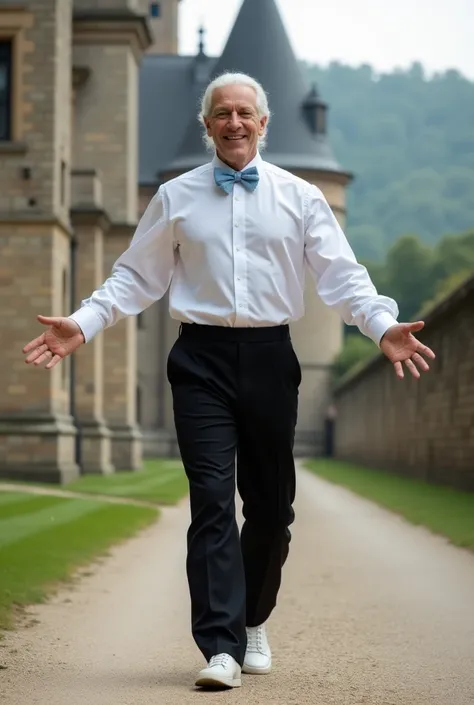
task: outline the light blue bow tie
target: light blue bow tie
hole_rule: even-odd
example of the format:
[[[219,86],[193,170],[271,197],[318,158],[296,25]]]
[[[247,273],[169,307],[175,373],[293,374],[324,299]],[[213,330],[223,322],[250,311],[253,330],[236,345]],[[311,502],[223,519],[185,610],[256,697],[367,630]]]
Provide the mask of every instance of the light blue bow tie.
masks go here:
[[[249,168],[244,171],[235,171],[229,167],[228,168],[216,167],[214,170],[214,178],[218,187],[222,189],[225,193],[230,194],[233,188],[235,182],[240,182],[248,191],[252,192],[256,189],[259,179],[258,169],[254,167]]]

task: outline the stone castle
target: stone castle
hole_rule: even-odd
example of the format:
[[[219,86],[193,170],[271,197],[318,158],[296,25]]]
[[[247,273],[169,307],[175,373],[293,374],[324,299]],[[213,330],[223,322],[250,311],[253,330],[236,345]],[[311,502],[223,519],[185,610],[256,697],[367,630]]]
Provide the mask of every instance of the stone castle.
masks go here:
[[[128,245],[139,218],[160,183],[208,160],[197,123],[198,100],[208,80],[225,70],[240,70],[255,76],[268,92],[273,116],[264,158],[320,186],[342,225],[345,217],[345,190],[352,177],[337,164],[327,138],[327,109],[314,88],[306,85],[274,0],[244,0],[221,57],[207,56],[201,29],[195,56],[178,55],[179,0],[7,0],[0,0],[0,275],[2,364],[0,370],[0,476],[66,482],[81,473],[104,473],[141,467],[143,455],[173,455],[177,453],[166,369],[167,354],[177,335],[177,324],[169,318],[166,299],[105,332],[51,372],[26,367],[21,351],[24,344],[42,330],[35,315],[66,316],[107,277],[115,260]],[[308,276],[305,317],[291,328],[303,373],[296,444],[297,454],[317,454],[321,448],[325,416],[331,400],[330,365],[342,346],[343,324],[337,315],[321,303]]]

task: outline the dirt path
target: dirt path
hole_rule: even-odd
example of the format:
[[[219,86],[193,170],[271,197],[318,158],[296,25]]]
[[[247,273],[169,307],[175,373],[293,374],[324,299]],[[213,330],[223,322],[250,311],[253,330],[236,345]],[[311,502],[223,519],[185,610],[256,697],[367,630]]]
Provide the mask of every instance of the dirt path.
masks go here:
[[[8,636],[0,651],[0,662],[9,667],[0,671],[0,702],[9,705],[182,705],[205,702],[250,705],[470,705],[474,704],[474,557],[345,491],[301,471],[291,554],[286,567],[279,605],[268,627],[276,665],[270,676],[244,676],[242,688],[220,693],[202,693],[193,688],[194,677],[204,663],[189,633],[189,604],[184,568],[188,508],[186,501],[177,509],[164,509],[160,522],[135,539],[116,549],[72,590],[64,590],[51,603],[28,610],[38,623]]]

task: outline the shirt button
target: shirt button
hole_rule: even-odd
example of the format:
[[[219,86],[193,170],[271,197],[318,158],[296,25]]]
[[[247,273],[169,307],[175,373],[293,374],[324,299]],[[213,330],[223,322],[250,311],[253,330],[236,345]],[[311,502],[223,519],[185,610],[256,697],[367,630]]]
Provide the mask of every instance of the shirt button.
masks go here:
[[[235,223],[235,227],[238,228],[239,227],[239,223]]]

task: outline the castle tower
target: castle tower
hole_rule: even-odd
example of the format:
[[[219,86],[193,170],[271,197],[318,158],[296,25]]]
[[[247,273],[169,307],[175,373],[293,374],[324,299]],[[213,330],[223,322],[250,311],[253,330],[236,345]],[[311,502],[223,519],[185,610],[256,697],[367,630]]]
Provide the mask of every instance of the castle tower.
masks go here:
[[[153,44],[148,48],[148,53],[153,54],[178,54],[178,26],[179,0],[142,0],[142,6],[144,3],[153,36]]]
[[[305,82],[274,0],[244,0],[222,55],[212,70],[211,78],[225,71],[239,71],[249,74],[258,80],[269,94],[270,106],[273,115],[269,130],[267,150],[262,154],[264,159],[299,176],[321,188],[340,223],[344,227],[345,213],[345,188],[352,177],[338,165],[331,150],[327,136],[326,107],[319,98],[315,87],[309,89]],[[300,390],[300,407],[295,450],[297,454],[317,454],[321,449],[325,416],[330,400],[331,364],[342,347],[343,337],[343,324],[338,314],[324,305],[316,294],[313,279],[308,274],[305,295],[306,315],[292,326],[292,337],[301,363],[303,378]],[[177,155],[161,173],[161,179],[165,180],[210,160],[204,148],[199,124],[193,114]],[[174,321],[167,321],[167,348],[176,337],[176,327]],[[171,427],[171,414],[168,409],[167,424]]]

